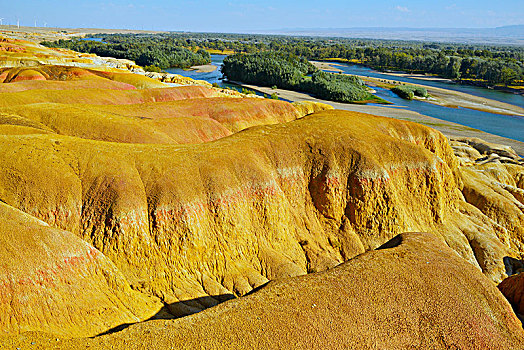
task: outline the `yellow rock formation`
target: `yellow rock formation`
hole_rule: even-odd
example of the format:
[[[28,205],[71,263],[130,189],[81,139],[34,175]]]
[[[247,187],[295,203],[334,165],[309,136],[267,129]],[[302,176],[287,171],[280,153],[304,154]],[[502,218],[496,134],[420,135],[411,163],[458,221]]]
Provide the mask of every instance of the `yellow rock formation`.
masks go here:
[[[0,334],[10,334],[37,330],[65,336],[77,336],[96,335],[123,323],[134,323],[154,315],[162,306],[159,302],[131,289],[123,276],[111,262],[97,250],[76,236],[68,232],[51,227],[46,223],[3,203],[0,203],[0,251],[2,270],[0,278]]]
[[[2,87],[2,92],[13,92],[30,89],[70,89],[93,88],[102,89],[106,88],[122,90],[166,87],[168,86],[156,80],[137,74],[122,72],[110,72],[98,70],[64,66],[43,65],[43,66],[28,68],[21,67],[3,68],[0,69],[0,81],[4,83],[14,83],[28,81],[24,84],[7,84]],[[69,84],[64,82],[73,82],[77,84]],[[46,81],[37,83],[34,81]],[[20,89],[21,85],[25,89]],[[79,84],[82,81],[83,85]]]
[[[500,280],[504,275],[503,256],[513,253],[510,241],[511,231],[505,230],[464,200],[459,190],[457,163],[446,140],[440,133],[417,124],[344,111],[326,111],[283,124],[253,128],[210,143],[182,146],[146,145],[98,142],[57,135],[6,136],[0,139],[0,195],[3,201],[54,226],[77,234],[111,259],[135,288],[158,297],[169,305],[206,296],[242,295],[270,279],[307,273],[332,267],[365,251],[376,248],[396,234],[407,231],[429,231],[440,237],[461,256],[495,280]],[[195,302],[185,312],[208,307]]]
[[[166,323],[173,335],[154,328],[161,320],[121,333],[140,346],[191,343],[210,333],[217,344],[240,344],[230,328],[247,335],[253,328],[288,330],[271,339],[260,333],[260,347],[277,348],[290,341],[308,348],[314,342],[334,347],[334,336],[363,344],[398,348],[410,344],[480,348],[511,341],[518,349],[523,338],[508,304],[494,287],[507,276],[503,258],[524,258],[524,173],[521,159],[511,150],[474,139],[449,142],[441,133],[419,124],[353,112],[333,110],[324,105],[245,98],[206,86],[167,87],[160,81],[123,71],[72,67],[63,56],[75,54],[59,51],[59,66],[49,65],[52,55],[47,49],[17,41],[0,41],[4,62],[21,60],[0,71],[0,161],[0,266],[0,332],[13,336],[23,331],[40,331],[63,336],[92,336],[119,325],[149,318],[163,307],[173,316],[185,316],[248,293],[272,280],[285,278],[244,299],[229,302],[191,318]],[[402,232],[428,232],[432,235],[406,235],[399,247],[369,253]],[[124,346],[119,334],[95,340],[95,344]],[[299,337],[306,325],[317,331]],[[309,308],[322,307],[321,318]],[[375,326],[378,333],[373,337],[367,332]],[[326,270],[330,271],[297,278],[293,277]],[[330,335],[327,329],[345,329]],[[377,301],[387,300],[384,308]]]
[[[157,143],[161,144],[198,143],[211,141],[227,136],[251,126],[287,122],[303,116],[288,103],[265,99],[196,98],[175,101],[120,105],[102,105],[43,103],[28,104],[7,108],[0,108],[0,116],[10,117],[9,125],[30,126],[64,135],[75,136],[88,139],[128,143]]]
[[[466,201],[479,209],[486,216],[501,227],[499,238],[505,245],[511,247],[515,257],[524,259],[524,161],[510,147],[492,144],[476,139],[463,139],[451,142],[461,164],[460,173],[463,185],[462,191]]]
[[[302,101],[300,102],[294,102],[292,103],[295,108],[300,111],[303,115],[307,115],[326,110],[330,110],[334,108],[330,105],[318,102],[308,101]]]
[[[124,349],[160,349],[164,348],[191,349],[374,349],[482,349],[521,350],[524,346],[524,331],[508,303],[493,284],[475,268],[466,262],[434,236],[429,234],[412,233],[400,235],[382,249],[365,253],[328,271],[271,282],[256,292],[242,298],[226,302],[197,314],[174,320],[153,320],[130,326],[122,331],[91,339],[79,339],[65,340],[40,334],[26,334],[20,337],[3,339],[10,348],[87,349],[99,348]]]
[[[38,67],[42,65],[62,65],[78,67],[103,69],[107,71],[124,72],[132,72],[145,73],[142,68],[136,65],[133,61],[121,59],[97,57],[96,55],[80,53],[66,49],[56,49],[48,48],[33,42],[19,39],[8,38],[4,36],[0,36],[0,67]]]
[[[252,295],[222,304],[217,307],[186,318],[172,321],[153,321],[134,326],[115,334],[98,338],[90,342],[74,342],[64,345],[71,348],[93,346],[121,349],[131,346],[138,348],[156,348],[173,347],[179,349],[244,349],[248,346],[259,349],[283,349],[287,348],[306,349],[436,349],[524,349],[524,332],[518,319],[514,316],[508,303],[492,284],[473,267],[465,262],[433,236],[426,234],[406,234],[399,237],[400,246],[366,253],[328,271],[271,283]]]
[[[172,101],[194,98],[218,97],[222,95],[216,90],[198,86],[185,86],[187,87],[146,89],[138,90],[134,89],[130,90],[104,89],[96,88],[81,89],[77,90],[71,89],[54,90],[44,89],[25,89],[25,91],[5,93],[0,94],[0,108],[39,103],[85,104],[100,105],[117,105]]]

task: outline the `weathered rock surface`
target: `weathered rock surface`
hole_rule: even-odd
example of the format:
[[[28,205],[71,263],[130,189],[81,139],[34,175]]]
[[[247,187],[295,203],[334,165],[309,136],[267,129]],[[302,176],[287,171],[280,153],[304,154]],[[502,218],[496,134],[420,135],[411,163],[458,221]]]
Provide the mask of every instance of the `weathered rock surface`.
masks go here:
[[[66,90],[50,90],[46,89],[38,90],[30,90],[18,92],[4,93],[0,94],[0,108],[21,105],[40,103],[82,104],[101,105],[114,105],[133,104],[155,102],[162,102],[198,98],[221,97],[220,92],[207,88],[199,86],[183,86],[185,87],[160,88],[137,90],[94,89]]]
[[[145,74],[144,70],[132,61],[124,59],[119,59],[108,57],[101,57],[91,54],[79,53],[68,49],[56,48],[48,48],[33,42],[24,40],[0,36],[0,67],[38,67],[44,65],[62,65],[76,67],[102,69],[107,71],[132,72]]]
[[[96,249],[71,233],[51,227],[47,224],[16,209],[0,202],[0,280],[0,334],[16,334],[22,332],[38,330],[64,336],[92,336],[124,323],[134,323],[150,317],[159,310],[162,305],[156,301],[130,289],[127,281],[112,263]]]
[[[524,332],[511,307],[494,285],[473,266],[462,259],[432,234],[410,233],[396,237],[386,248],[364,253],[335,268],[323,272],[272,282],[250,295],[224,303],[195,315],[175,320],[155,320],[134,325],[122,331],[93,339],[55,340],[25,335],[25,339],[10,344],[19,346],[31,342],[36,346],[65,349],[104,348],[120,349],[137,348],[159,349],[164,348],[189,349],[379,349],[496,349],[515,350],[524,348]]]
[[[520,315],[520,316],[524,323],[524,273],[520,273],[509,277],[502,281],[498,286],[503,295],[506,297],[513,307],[516,313]]]
[[[146,88],[156,88],[167,87],[167,85],[142,75],[124,72],[111,72],[66,66],[42,65],[44,66],[32,67],[28,68],[22,67],[0,68],[0,82],[5,84],[0,85],[0,92],[12,92],[39,89],[51,89],[55,90],[87,88],[95,88],[102,89],[106,88],[124,90],[137,88],[141,89]],[[74,82],[74,84],[68,84],[64,82]]]
[[[169,83],[183,85],[198,85],[210,87],[213,85],[207,81],[201,80],[196,80],[176,74],[164,73],[150,72],[146,72],[145,76],[165,83]]]
[[[335,109],[330,105],[318,102],[308,101],[301,101],[299,102],[294,102],[292,103],[295,108],[300,111],[303,115],[307,115],[319,112],[326,110],[330,110]]]
[[[326,106],[254,99],[225,99],[223,90],[194,85],[174,88],[149,88],[162,83],[116,71],[44,66],[27,58],[39,51],[47,61],[49,50],[8,41],[5,51],[7,60],[21,59],[19,67],[1,70],[0,99],[0,244],[0,264],[7,266],[0,278],[10,283],[4,294],[0,327],[9,334],[30,330],[78,336],[97,334],[117,325],[148,318],[162,305],[174,316],[189,315],[249,292],[271,280],[327,270],[351,259],[350,263],[323,274],[289,280],[288,284],[305,295],[291,303],[285,314],[319,329],[330,326],[302,304],[322,292],[333,297],[319,298],[329,319],[349,322],[360,308],[350,308],[351,319],[341,317],[353,300],[339,290],[351,282],[346,292],[359,296],[364,311],[351,334],[378,346],[389,340],[393,349],[408,341],[426,348],[430,341],[442,347],[471,343],[481,348],[491,348],[492,341],[521,343],[521,330],[513,331],[514,316],[493,286],[480,278],[480,272],[497,284],[507,276],[503,261],[522,259],[524,253],[523,208],[524,174],[520,159],[509,150],[477,141],[452,141],[453,151],[443,134],[417,124],[350,112],[326,110]],[[354,257],[376,248],[401,232],[428,231],[435,237],[406,236],[407,245]],[[286,288],[286,297],[295,295],[283,284],[271,285],[238,304],[241,310],[253,297],[262,309],[273,301],[272,288]],[[274,347],[292,339],[283,333],[272,340],[262,334],[260,344]],[[333,346],[327,330],[306,336],[303,341],[326,341],[326,347]],[[188,344],[215,321],[206,321],[187,334]],[[230,318],[243,332],[251,327],[234,312]],[[272,323],[255,325],[281,328],[284,312]],[[393,316],[376,304],[379,297],[385,299]],[[74,257],[75,265],[59,268],[66,257]],[[368,262],[378,277],[368,278],[365,270]],[[441,265],[417,267],[426,258]],[[13,255],[11,245],[20,238],[20,251]],[[191,327],[179,320],[171,324],[181,330]],[[456,324],[449,319],[451,312],[458,312],[460,322]],[[373,326],[377,322],[378,335],[364,336]],[[53,278],[41,280],[34,276],[35,270]],[[227,305],[214,309],[226,318]],[[380,322],[372,315],[374,307],[381,312]],[[376,298],[367,301],[359,289]],[[146,337],[135,341],[161,341]],[[471,289],[471,297],[461,290]]]
[[[510,147],[489,143],[479,139],[462,139],[453,141],[451,144],[461,164],[460,173],[463,184],[462,192],[467,202],[478,208],[484,214],[505,229],[509,233],[500,239],[504,242],[512,246],[515,253],[513,257],[523,258],[524,250],[524,167],[521,159]]]
[[[123,105],[101,105],[42,103],[16,106],[8,108],[0,108],[0,125],[3,124],[38,127],[43,130],[51,130],[59,134],[95,140],[128,143],[152,143],[165,144],[198,143],[216,140],[252,126],[288,122],[303,116],[290,104],[286,102],[265,99],[199,98],[174,101]]]
[[[483,155],[488,155],[495,154],[501,157],[517,161],[524,161],[511,147],[487,142],[478,138],[458,138],[453,141],[467,145],[474,149],[478,152]]]
[[[325,111],[288,123],[253,128],[210,143],[180,146],[142,145],[97,142],[56,135],[3,136],[0,140],[0,199],[52,225],[76,233],[110,258],[124,274],[134,288],[156,296],[172,307],[173,314],[181,315],[201,310],[231,295],[243,295],[269,280],[324,270],[380,245],[398,233],[406,231],[429,231],[440,237],[461,256],[496,281],[505,277],[502,258],[514,253],[509,233],[464,200],[458,186],[456,160],[444,137],[432,129],[413,123],[343,111]]]

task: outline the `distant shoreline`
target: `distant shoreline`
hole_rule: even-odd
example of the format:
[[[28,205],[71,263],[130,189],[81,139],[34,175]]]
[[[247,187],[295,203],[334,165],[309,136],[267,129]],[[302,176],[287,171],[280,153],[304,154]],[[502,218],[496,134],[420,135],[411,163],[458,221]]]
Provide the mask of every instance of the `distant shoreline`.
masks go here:
[[[390,75],[400,77],[410,78],[414,79],[430,81],[436,81],[450,83],[454,83],[454,81],[450,79],[438,77],[439,76],[429,76],[421,74],[399,73],[401,72],[389,72],[388,70],[387,74]]]

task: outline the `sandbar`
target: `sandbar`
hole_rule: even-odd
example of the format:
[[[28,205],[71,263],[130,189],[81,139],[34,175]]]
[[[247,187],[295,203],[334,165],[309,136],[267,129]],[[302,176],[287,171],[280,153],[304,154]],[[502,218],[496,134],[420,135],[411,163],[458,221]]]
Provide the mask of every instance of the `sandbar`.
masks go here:
[[[198,73],[207,73],[215,71],[218,67],[214,65],[210,64],[205,64],[207,65],[203,65],[193,66],[189,69],[195,71]]]
[[[424,87],[431,96],[431,98],[421,99],[422,101],[446,107],[456,108],[460,107],[497,114],[524,116],[524,108],[514,105],[498,101],[461,92],[453,90],[428,86],[423,84],[410,84],[409,85]],[[360,76],[366,83],[366,85],[388,88],[395,85],[406,84],[402,82],[386,79],[381,79],[365,76]]]
[[[336,66],[341,66],[340,64],[328,62],[310,61],[308,61],[312,64],[317,68],[322,70],[326,70],[338,72],[342,72],[344,71],[340,69],[335,67]]]

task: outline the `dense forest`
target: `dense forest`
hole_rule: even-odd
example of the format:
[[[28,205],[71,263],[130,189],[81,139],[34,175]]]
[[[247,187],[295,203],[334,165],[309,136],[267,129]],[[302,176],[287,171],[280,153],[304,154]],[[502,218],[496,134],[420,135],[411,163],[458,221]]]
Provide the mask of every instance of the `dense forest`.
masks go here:
[[[44,46],[66,48],[80,52],[91,53],[104,57],[110,57],[133,60],[139,65],[143,66],[148,70],[157,71],[168,68],[188,68],[192,66],[206,64],[211,62],[209,53],[203,49],[195,50],[194,51],[172,42],[164,38],[160,38],[153,36],[139,37],[121,36],[121,38],[103,42],[88,40],[75,39],[71,40],[61,40],[54,42],[42,42]]]
[[[304,58],[289,54],[270,52],[251,54],[237,54],[226,57],[222,69],[223,74],[230,80],[237,81],[271,87],[276,87],[315,94],[319,98],[340,102],[383,102],[381,99],[369,93],[361,80],[354,76],[329,73],[320,71],[311,64]]]
[[[362,64],[378,70],[395,70],[413,73],[428,73],[460,81],[489,85],[501,84],[508,85],[524,85],[524,47],[504,46],[431,43],[411,41],[367,40],[360,39],[291,37],[222,34],[202,34],[198,36],[194,36],[185,40],[186,44],[195,47],[204,47],[208,49],[228,50],[239,52],[249,53],[269,50],[279,52],[291,53],[308,59],[323,60],[337,59]]]
[[[432,74],[461,82],[489,86],[498,85],[515,86],[524,85],[524,48],[516,46],[502,46],[384,40],[336,38],[298,37],[267,35],[203,33],[172,33],[148,35],[144,34],[100,34],[96,36],[108,44],[77,40],[45,43],[50,46],[65,47],[84,52],[92,52],[101,55],[133,59],[140,65],[156,65],[163,68],[171,66],[184,67],[201,63],[209,59],[202,49],[214,52],[239,53],[278,52],[316,60],[341,60],[365,65],[378,70],[392,70]]]
[[[269,52],[254,54],[237,54],[226,57],[222,69],[222,73],[230,80],[235,80],[255,84],[267,86],[276,86],[286,89],[291,89],[300,84],[304,76],[311,74],[317,71],[315,67],[305,59],[292,55],[278,54]]]

